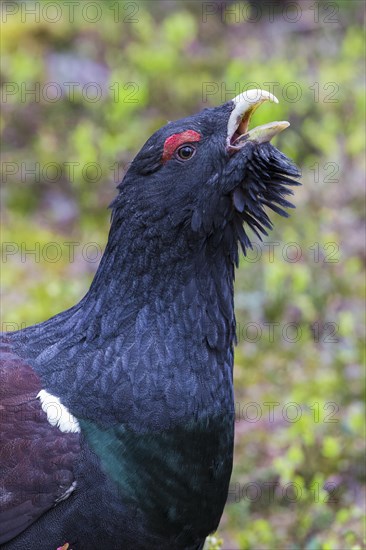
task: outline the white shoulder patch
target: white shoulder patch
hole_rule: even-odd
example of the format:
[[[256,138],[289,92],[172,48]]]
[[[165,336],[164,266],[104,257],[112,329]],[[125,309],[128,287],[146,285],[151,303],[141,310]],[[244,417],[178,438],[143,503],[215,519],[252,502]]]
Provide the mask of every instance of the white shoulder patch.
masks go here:
[[[58,503],[62,501],[67,499],[74,491],[76,489],[77,483],[75,480],[71,485],[64,493],[64,494],[59,497],[56,501],[56,503]]]
[[[58,397],[52,395],[45,390],[41,390],[36,397],[40,400],[42,409],[46,413],[49,423],[53,426],[57,426],[61,431],[66,433],[73,432],[75,433],[80,432],[80,427],[77,420],[60,401]]]

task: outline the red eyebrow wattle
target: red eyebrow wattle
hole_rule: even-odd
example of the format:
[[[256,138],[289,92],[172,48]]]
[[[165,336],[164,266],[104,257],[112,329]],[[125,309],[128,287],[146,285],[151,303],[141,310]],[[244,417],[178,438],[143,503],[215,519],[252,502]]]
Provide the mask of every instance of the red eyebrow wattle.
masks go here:
[[[174,134],[169,137],[165,140],[162,158],[163,162],[167,161],[171,158],[178,146],[188,142],[196,142],[201,140],[201,136],[198,132],[191,130],[187,130],[180,133]]]

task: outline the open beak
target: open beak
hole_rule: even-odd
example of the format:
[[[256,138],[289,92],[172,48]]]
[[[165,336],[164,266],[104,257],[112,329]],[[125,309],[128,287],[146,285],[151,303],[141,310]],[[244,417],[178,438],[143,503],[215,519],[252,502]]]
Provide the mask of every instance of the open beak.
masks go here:
[[[233,99],[235,106],[230,116],[228,123],[227,140],[226,142],[228,151],[233,152],[240,149],[249,141],[254,141],[258,143],[268,142],[276,135],[285,129],[290,125],[288,121],[277,121],[265,124],[252,129],[248,130],[250,119],[255,110],[265,101],[268,100],[278,104],[278,99],[273,95],[265,90],[257,89],[253,89],[242,93]]]

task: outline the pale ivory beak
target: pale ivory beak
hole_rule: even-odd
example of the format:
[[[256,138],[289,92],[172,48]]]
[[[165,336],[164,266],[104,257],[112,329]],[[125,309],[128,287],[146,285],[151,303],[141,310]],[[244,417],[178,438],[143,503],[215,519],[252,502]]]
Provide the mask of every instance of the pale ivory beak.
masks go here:
[[[268,142],[276,135],[285,129],[290,125],[288,121],[276,121],[259,126],[249,131],[248,128],[250,119],[255,110],[265,101],[271,101],[278,104],[278,99],[273,95],[265,90],[257,89],[252,89],[240,94],[233,99],[235,106],[231,114],[228,122],[227,137],[227,148],[233,151],[241,148],[248,141],[254,141],[258,143]]]

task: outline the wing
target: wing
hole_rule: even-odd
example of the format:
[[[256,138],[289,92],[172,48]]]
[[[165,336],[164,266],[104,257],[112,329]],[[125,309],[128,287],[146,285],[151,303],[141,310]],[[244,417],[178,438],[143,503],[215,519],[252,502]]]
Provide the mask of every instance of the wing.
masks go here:
[[[12,352],[10,345],[6,343],[1,346],[0,387],[0,409],[1,433],[0,462],[1,466],[0,481],[0,544],[7,542],[19,534],[52,507],[69,496],[74,489],[76,484],[73,473],[73,464],[80,450],[79,433],[66,433],[50,423],[48,415],[42,408],[40,399],[36,397],[42,389],[41,381],[33,369],[21,358]]]

